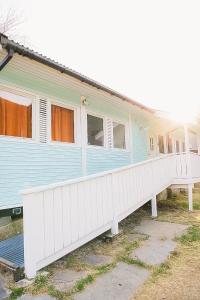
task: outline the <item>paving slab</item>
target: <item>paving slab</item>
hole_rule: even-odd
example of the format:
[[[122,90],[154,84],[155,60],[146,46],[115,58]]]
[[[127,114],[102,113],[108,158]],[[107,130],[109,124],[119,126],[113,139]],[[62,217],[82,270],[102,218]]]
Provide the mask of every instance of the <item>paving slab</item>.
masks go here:
[[[136,249],[131,253],[130,258],[136,259],[134,258],[136,258],[150,265],[157,265],[163,263],[174,249],[176,248],[176,242],[166,239],[168,240],[161,240],[157,238],[152,238],[144,242],[143,246],[140,247]]]
[[[96,280],[93,284],[87,286],[87,288],[82,292],[75,295],[74,300],[117,300],[129,300],[135,293],[138,287],[144,283],[150,273],[147,269],[141,268],[135,265],[130,265],[120,262],[114,269],[98,278]]]
[[[17,299],[22,300],[55,300],[57,299],[48,295],[42,295],[36,296],[28,295],[24,295],[19,298]]]
[[[51,279],[52,284],[54,285],[57,290],[65,292],[70,290],[74,286],[77,281],[87,276],[87,272],[85,271],[76,271],[67,269],[65,270],[55,272],[52,278]]]
[[[2,277],[0,277],[0,298],[1,300],[6,299],[10,298],[9,297],[9,293],[10,294],[8,290],[6,289],[5,284],[5,283]]]
[[[139,241],[142,240],[146,240],[144,239],[148,238],[148,236],[144,234],[134,233],[135,232],[131,233],[127,234],[127,235],[126,237],[129,242]]]
[[[108,256],[100,255],[90,255],[86,256],[83,260],[83,261],[86,265],[87,264],[95,266],[98,266],[110,264],[112,263],[112,257]]]
[[[151,220],[143,220],[140,225],[139,225],[135,227],[135,231],[139,233],[146,234],[152,237],[156,237],[162,239],[173,239],[180,236],[186,231],[189,226],[180,224],[166,222],[162,222]]]

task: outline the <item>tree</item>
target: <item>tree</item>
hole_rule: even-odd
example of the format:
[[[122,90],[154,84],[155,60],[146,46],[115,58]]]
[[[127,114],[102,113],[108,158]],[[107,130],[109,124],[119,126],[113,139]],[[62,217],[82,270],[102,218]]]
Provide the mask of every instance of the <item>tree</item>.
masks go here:
[[[13,9],[9,9],[6,13],[0,13],[0,33],[2,33],[7,35],[10,37],[15,36],[19,27],[23,22],[24,24],[24,19],[21,13],[15,12],[17,11]]]

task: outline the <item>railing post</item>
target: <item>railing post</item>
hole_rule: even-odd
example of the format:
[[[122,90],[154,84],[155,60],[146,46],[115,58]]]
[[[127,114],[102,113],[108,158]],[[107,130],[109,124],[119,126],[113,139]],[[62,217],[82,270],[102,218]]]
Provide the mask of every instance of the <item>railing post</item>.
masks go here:
[[[155,218],[157,217],[157,203],[156,196],[155,194],[151,200],[151,205],[152,213],[152,217]]]
[[[112,196],[111,194],[112,200],[112,207],[113,215],[113,219],[111,227],[111,231],[112,235],[117,235],[119,233],[119,229],[117,217],[115,203],[114,199],[115,195],[115,190],[113,182],[113,175],[111,172],[111,190]]]
[[[191,162],[190,152],[189,145],[189,141],[188,128],[186,124],[184,124],[184,130],[185,144],[186,156],[187,172],[187,176],[188,178],[192,178]]]
[[[29,195],[23,195],[23,221],[24,241],[24,261],[25,275],[30,279],[35,277],[37,272],[36,267],[34,254],[33,247],[40,247],[40,245],[33,245],[34,235],[32,231],[32,224],[30,224],[30,214],[31,210],[30,205],[31,204],[35,202]]]
[[[187,125],[185,123],[184,127],[185,141],[186,154],[187,170],[187,178],[190,179],[192,178],[191,158],[191,156],[189,146],[189,138]],[[193,211],[193,184],[189,183],[191,184],[188,184],[188,195],[189,211]]]

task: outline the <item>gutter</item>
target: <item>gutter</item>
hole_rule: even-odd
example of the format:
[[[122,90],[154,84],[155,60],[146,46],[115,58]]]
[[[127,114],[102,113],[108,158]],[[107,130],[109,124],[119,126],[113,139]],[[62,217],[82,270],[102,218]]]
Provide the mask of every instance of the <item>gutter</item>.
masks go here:
[[[118,93],[118,92],[103,85],[67,67],[53,60],[22,45],[18,43],[8,39],[9,38],[5,35],[0,33],[0,43],[4,49],[8,51],[12,49],[12,50],[20,55],[25,56],[36,61],[48,66],[60,72],[68,75],[81,81],[82,82],[86,83],[89,85],[108,93],[113,96],[115,96],[131,104],[139,107],[149,112],[154,114],[155,110],[148,107],[122,94]]]

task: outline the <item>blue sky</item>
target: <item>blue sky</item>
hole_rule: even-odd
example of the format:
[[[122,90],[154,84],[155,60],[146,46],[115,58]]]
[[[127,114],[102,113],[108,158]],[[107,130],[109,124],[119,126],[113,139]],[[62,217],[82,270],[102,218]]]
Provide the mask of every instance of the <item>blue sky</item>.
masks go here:
[[[163,110],[181,112],[185,115],[193,114],[200,106],[200,91],[199,87],[200,69],[200,45],[199,38],[200,24],[199,11],[200,1],[170,0],[137,0],[59,0],[55,1],[37,0],[0,0],[0,11],[3,15],[10,8],[15,9],[24,16],[25,21],[18,30],[19,38],[29,46],[50,57],[92,78],[149,106]]]

